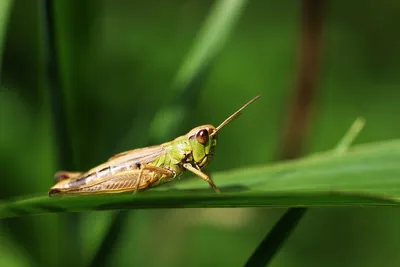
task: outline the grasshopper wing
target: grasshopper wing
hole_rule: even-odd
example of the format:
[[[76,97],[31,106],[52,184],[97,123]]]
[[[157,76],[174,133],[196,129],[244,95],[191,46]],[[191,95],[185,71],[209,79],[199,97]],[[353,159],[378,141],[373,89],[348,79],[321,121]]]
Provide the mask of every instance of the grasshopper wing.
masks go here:
[[[108,160],[107,163],[111,162],[116,163],[121,163],[129,161],[141,163],[145,164],[150,162],[152,161],[159,156],[165,154],[165,149],[161,146],[150,146],[152,147],[148,147],[131,150],[120,153],[115,155]]]
[[[121,172],[115,175],[104,177],[102,181],[92,182],[92,183],[74,187],[60,187],[54,186],[49,192],[50,196],[54,195],[73,194],[93,194],[114,193],[134,191],[138,182],[139,170],[133,170],[131,171]],[[141,183],[138,188],[139,189],[145,188],[147,184],[151,183],[151,179],[153,176],[147,171],[142,174],[144,183]]]
[[[49,193],[56,194],[58,191],[63,192],[83,192],[81,191],[89,192],[89,188],[98,188],[100,192],[109,191],[119,191],[116,189],[108,189],[100,190],[100,187],[106,187],[106,185],[110,186],[111,182],[120,175],[124,174],[125,176],[130,178],[123,178],[132,181],[130,182],[126,181],[124,185],[118,183],[126,189],[121,191],[129,191],[130,183],[135,180],[134,176],[137,176],[140,165],[151,162],[161,155],[165,154],[165,149],[160,146],[153,146],[144,148],[123,152],[114,156],[104,163],[80,175],[72,176],[65,179],[60,179],[58,183],[54,185]],[[128,171],[132,171],[128,177],[127,175]]]

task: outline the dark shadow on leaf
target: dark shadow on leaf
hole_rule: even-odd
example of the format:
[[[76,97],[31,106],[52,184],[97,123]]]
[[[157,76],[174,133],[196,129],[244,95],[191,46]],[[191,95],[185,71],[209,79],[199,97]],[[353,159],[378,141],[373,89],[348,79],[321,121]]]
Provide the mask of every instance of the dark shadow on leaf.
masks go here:
[[[240,192],[247,191],[251,190],[250,187],[243,185],[231,185],[227,186],[219,187],[221,191],[221,193],[227,193]],[[188,189],[170,188],[172,189],[168,189],[168,191],[163,191],[166,192],[178,192],[197,193],[207,193],[211,192],[214,193],[211,188],[198,188]]]

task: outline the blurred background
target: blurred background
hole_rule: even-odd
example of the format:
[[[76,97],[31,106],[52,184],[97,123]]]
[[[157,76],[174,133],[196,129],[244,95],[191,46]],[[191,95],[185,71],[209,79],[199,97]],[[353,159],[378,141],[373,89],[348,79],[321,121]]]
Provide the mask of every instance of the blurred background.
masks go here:
[[[161,1],[85,0],[55,1],[51,14],[54,20],[49,19],[44,0],[21,1],[3,0],[0,6],[0,44],[2,59],[0,78],[0,199],[47,192],[54,183],[53,175],[58,169],[86,170],[102,162],[115,153],[172,139],[198,125],[209,123],[216,125],[254,96],[261,93],[263,97],[246,110],[242,117],[221,131],[216,157],[208,169],[213,172],[263,164],[332,149],[358,115],[363,116],[368,124],[355,143],[363,143],[398,138],[400,134],[399,111],[400,87],[400,36],[398,32],[400,3],[394,0],[353,2],[345,1],[199,1],[189,0]],[[114,218],[125,218],[115,227],[120,234],[105,243],[106,256],[95,264],[102,266],[242,266],[266,234],[283,213],[282,209],[246,208],[228,209],[143,210],[124,212],[91,212],[76,214],[55,214],[0,220],[0,266],[91,266]],[[270,266],[400,266],[400,261],[400,212],[393,208],[315,208],[310,210],[272,262]],[[184,107],[169,116],[161,107]],[[54,32],[56,61],[48,32]],[[202,39],[198,36],[207,31],[215,34]],[[226,15],[231,21],[217,20]],[[218,25],[225,25],[223,30],[218,31]],[[204,51],[195,55],[198,47]],[[202,66],[194,68],[196,60]]]

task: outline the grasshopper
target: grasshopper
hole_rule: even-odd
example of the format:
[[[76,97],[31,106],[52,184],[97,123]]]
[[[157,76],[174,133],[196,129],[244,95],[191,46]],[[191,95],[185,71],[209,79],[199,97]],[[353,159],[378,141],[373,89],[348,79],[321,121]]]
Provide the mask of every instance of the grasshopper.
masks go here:
[[[57,195],[76,194],[95,194],[129,192],[130,191],[135,192],[157,186],[163,183],[172,181],[188,170],[207,182],[216,193],[220,192],[215,183],[201,170],[205,167],[212,161],[217,143],[218,132],[225,126],[240,115],[245,108],[261,96],[259,94],[230,116],[217,127],[210,125],[204,125],[194,128],[185,135],[179,137],[172,141],[164,143],[160,145],[141,148],[120,153],[113,156],[106,162],[85,172],[75,172],[61,171],[56,173],[55,176],[58,182],[50,189],[49,196]]]

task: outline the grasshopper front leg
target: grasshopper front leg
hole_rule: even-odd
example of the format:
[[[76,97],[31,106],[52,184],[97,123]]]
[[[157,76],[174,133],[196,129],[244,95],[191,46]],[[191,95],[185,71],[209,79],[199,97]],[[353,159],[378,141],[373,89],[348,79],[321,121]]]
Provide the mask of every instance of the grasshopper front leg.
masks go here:
[[[220,193],[220,191],[215,184],[211,179],[211,178],[204,173],[200,170],[194,167],[189,163],[186,163],[182,166],[199,177],[209,183],[209,184],[216,193]]]

